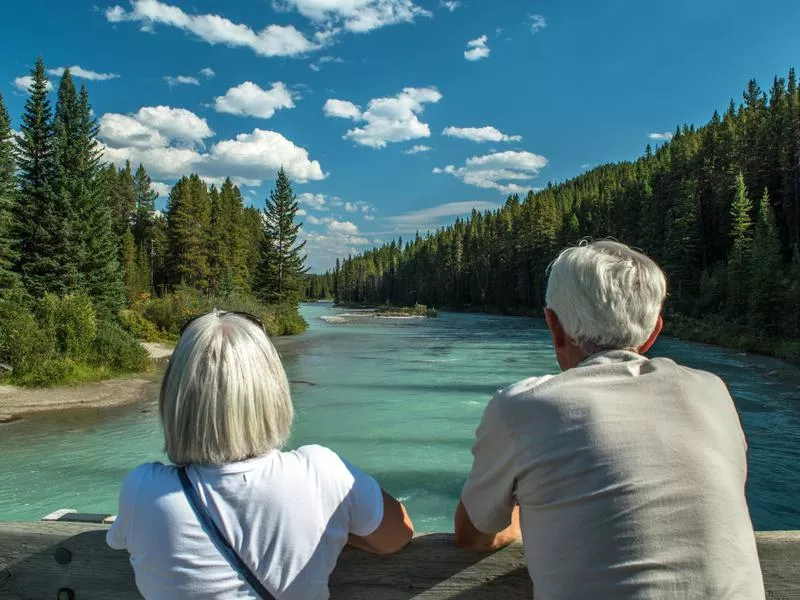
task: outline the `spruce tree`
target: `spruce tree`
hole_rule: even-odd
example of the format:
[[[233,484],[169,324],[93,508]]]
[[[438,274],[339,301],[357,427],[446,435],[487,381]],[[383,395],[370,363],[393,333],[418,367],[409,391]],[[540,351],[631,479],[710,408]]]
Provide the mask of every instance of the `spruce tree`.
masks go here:
[[[184,177],[174,186],[169,199],[167,217],[167,235],[169,250],[169,268],[172,274],[172,283],[191,285],[206,292],[209,284],[209,236],[211,211],[206,185],[195,173],[188,177]]]
[[[16,212],[17,204],[17,194],[15,174],[15,143],[10,125],[10,118],[0,93],[0,289],[6,289],[12,287],[18,280],[17,274],[13,271],[13,267],[18,258],[16,234],[17,234]]]
[[[302,223],[295,224],[294,220],[298,207],[297,199],[293,192],[290,181],[282,167],[277,174],[276,187],[272,190],[264,211],[264,236],[261,241],[261,252],[259,265],[255,280],[254,291],[266,303],[289,303],[296,304],[302,296],[303,284],[303,276],[306,271],[304,264],[306,256],[301,253],[306,241],[297,244],[297,236]]]
[[[62,296],[70,291],[68,266],[72,259],[68,254],[69,250],[68,239],[64,231],[66,214],[54,189],[55,167],[52,113],[47,94],[48,82],[43,61],[37,58],[32,74],[33,81],[30,87],[22,119],[21,134],[18,140],[18,164],[20,188],[18,219],[19,223],[19,259],[18,268],[27,291],[34,297],[42,297],[47,291]]]
[[[749,286],[750,292],[748,318],[749,324],[763,333],[774,330],[778,320],[782,303],[782,273],[783,269],[781,253],[781,247],[774,215],[767,189],[765,187],[759,206],[758,219],[756,223],[752,249],[749,277]]]
[[[85,258],[85,242],[86,234],[82,203],[86,198],[78,198],[84,183],[80,164],[83,159],[80,125],[80,106],[77,93],[69,69],[65,69],[60,81],[53,125],[53,150],[54,166],[53,193],[54,203],[61,222],[61,237],[64,243],[64,267],[67,284],[66,293],[74,293],[83,290],[83,279],[79,266]]]
[[[159,194],[152,189],[152,180],[141,163],[140,163],[133,177],[133,186],[135,205],[135,211],[133,215],[133,233],[137,248],[145,247],[149,249],[152,239],[152,231],[155,215],[155,201]]]
[[[79,220],[78,228],[81,233],[81,262],[79,266],[86,290],[92,299],[98,315],[104,318],[115,319],[124,304],[125,296],[122,274],[118,258],[117,240],[114,232],[109,193],[104,181],[100,150],[96,139],[98,128],[92,113],[86,88],[82,86],[79,97],[78,154],[76,169],[77,180],[74,191],[73,205]]]
[[[740,171],[736,179],[736,193],[730,210],[731,218],[731,228],[732,246],[728,270],[728,296],[727,303],[729,315],[735,318],[743,317],[747,304],[747,291],[748,287],[747,274],[752,243],[752,203],[749,198],[743,175]]]

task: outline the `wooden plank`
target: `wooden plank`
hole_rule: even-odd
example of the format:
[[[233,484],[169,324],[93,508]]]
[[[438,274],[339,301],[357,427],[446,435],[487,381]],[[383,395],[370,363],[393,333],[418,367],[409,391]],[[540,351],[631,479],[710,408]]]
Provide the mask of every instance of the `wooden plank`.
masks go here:
[[[531,598],[531,583],[526,570],[522,546],[517,544],[495,553],[478,554],[454,548],[452,534],[429,534],[420,536],[399,554],[385,557],[371,555],[352,549],[345,549],[330,582],[332,600],[404,600],[413,598],[427,600],[470,600],[506,598]],[[104,525],[55,521],[28,523],[0,522],[0,600],[56,599],[59,588],[73,589],[76,600],[108,599],[139,599],[127,553],[109,549],[105,543]],[[768,598],[772,600],[800,600],[800,531],[786,532],[759,532],[757,538]]]

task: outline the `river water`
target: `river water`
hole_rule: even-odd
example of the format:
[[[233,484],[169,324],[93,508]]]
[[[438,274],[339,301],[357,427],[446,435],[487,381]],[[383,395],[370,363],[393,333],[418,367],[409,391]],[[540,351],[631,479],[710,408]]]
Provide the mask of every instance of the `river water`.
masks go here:
[[[330,447],[375,476],[392,493],[406,501],[418,531],[452,531],[452,511],[471,463],[472,436],[486,403],[495,389],[526,377],[556,372],[557,367],[543,320],[472,314],[443,313],[438,319],[389,319],[341,316],[347,312],[321,303],[304,305],[301,309],[311,328],[301,336],[276,340],[292,385],[297,418],[290,447],[316,442]],[[33,520],[64,506],[84,512],[115,512],[119,484],[126,472],[141,462],[164,459],[161,437],[153,405],[142,404],[123,408],[44,415],[0,427],[0,520]],[[652,352],[721,375],[733,393],[749,443],[749,480],[747,492],[756,529],[800,529],[800,370],[779,361],[671,339],[660,340]]]

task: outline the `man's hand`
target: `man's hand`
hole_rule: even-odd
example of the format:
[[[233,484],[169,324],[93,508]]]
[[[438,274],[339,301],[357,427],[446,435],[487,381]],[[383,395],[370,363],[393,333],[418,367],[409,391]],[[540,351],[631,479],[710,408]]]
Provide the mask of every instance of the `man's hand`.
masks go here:
[[[462,502],[459,502],[455,516],[455,542],[458,547],[476,551],[490,551],[499,549],[521,539],[521,531],[519,523],[519,505],[514,507],[511,514],[511,524],[501,532],[495,533],[485,533],[478,530],[472,522]]]

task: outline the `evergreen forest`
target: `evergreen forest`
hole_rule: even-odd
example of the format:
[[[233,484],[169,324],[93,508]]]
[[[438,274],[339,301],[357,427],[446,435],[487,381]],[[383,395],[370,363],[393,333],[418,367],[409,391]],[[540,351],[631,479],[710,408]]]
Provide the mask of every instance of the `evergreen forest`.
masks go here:
[[[194,173],[183,177],[171,189],[164,213],[156,209],[156,194],[144,166],[105,164],[86,86],[77,89],[68,68],[60,78],[54,106],[50,102],[45,65],[40,58],[31,72],[32,82],[17,133],[0,95],[0,378],[16,383],[38,385],[98,379],[120,372],[146,369],[149,359],[137,340],[173,341],[184,321],[215,308],[247,311],[258,315],[273,336],[299,332],[306,327],[297,310],[303,291],[305,273],[303,244],[297,242],[299,224],[293,223],[298,206],[288,177],[282,168],[263,210],[245,206],[241,192],[231,179],[209,185]]]
[[[543,307],[547,267],[561,249],[584,238],[612,237],[642,250],[659,262],[669,278],[669,295],[665,309],[668,332],[681,337],[800,360],[800,91],[794,69],[785,78],[776,76],[766,92],[752,79],[738,103],[733,100],[722,114],[715,111],[705,126],[678,126],[671,140],[647,151],[638,160],[602,165],[570,180],[522,195],[510,195],[500,210],[474,213],[434,232],[392,242],[336,262],[334,270],[307,278],[306,295],[311,299],[333,297],[342,304],[426,305],[438,308],[538,315]]]

